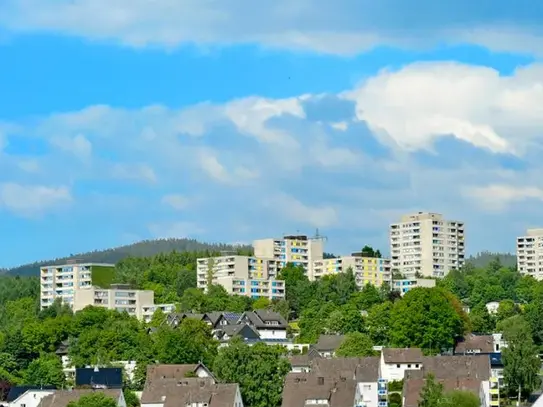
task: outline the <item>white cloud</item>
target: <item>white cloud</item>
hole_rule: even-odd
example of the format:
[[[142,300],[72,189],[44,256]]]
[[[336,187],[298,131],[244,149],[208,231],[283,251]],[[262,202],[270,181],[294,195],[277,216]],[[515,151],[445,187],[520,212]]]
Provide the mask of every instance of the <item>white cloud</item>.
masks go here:
[[[113,177],[121,179],[130,180],[141,181],[149,183],[154,183],[158,180],[155,172],[153,168],[146,164],[124,164],[118,163],[113,165],[111,173]]]
[[[338,54],[352,54],[380,45],[393,45],[413,48],[433,45],[445,42],[462,43],[471,42],[498,50],[527,52],[543,54],[541,21],[543,12],[530,1],[519,4],[500,0],[491,4],[462,0],[440,3],[440,8],[430,7],[424,0],[413,0],[408,3],[401,0],[341,0],[331,3],[320,3],[318,8],[310,0],[279,0],[267,3],[240,0],[233,2],[187,0],[58,0],[53,1],[33,0],[4,0],[0,13],[0,24],[14,32],[50,31],[102,40],[111,40],[136,47],[157,45],[170,48],[183,43],[209,44],[258,43],[268,46],[295,49],[305,49]]]
[[[295,223],[301,223],[311,227],[329,227],[334,226],[338,219],[337,212],[333,207],[325,205],[318,205],[314,206],[308,205],[289,195],[279,193],[271,197],[264,203],[266,207],[273,210],[276,216],[284,217]]]
[[[82,134],[78,134],[73,137],[53,137],[50,142],[55,146],[61,150],[72,154],[82,160],[87,160],[91,157],[92,153],[92,145],[88,139]]]
[[[163,196],[162,200],[161,200],[163,204],[167,205],[176,210],[182,210],[186,208],[190,203],[190,199],[182,195],[178,194],[171,194]]]
[[[534,199],[539,201],[543,201],[543,187],[493,184],[479,187],[472,186],[465,188],[463,192],[465,196],[473,199],[477,205],[481,206],[485,209],[495,211],[503,211],[511,204],[524,201],[530,199]]]
[[[225,167],[221,164],[217,158],[212,152],[208,151],[202,151],[199,158],[201,169],[210,177],[220,182],[225,183],[229,182],[230,178],[229,174]]]
[[[60,206],[68,204],[72,201],[72,197],[68,188],[63,186],[57,187],[51,187],[36,185],[22,185],[14,183],[5,183],[0,185],[0,206],[20,216],[29,217],[38,216],[45,212]]]

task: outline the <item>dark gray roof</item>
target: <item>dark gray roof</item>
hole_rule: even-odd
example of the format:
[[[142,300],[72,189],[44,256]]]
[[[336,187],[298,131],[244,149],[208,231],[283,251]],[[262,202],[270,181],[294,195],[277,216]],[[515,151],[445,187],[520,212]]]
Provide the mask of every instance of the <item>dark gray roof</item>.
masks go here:
[[[423,355],[421,349],[417,348],[383,348],[382,352],[385,363],[395,363],[399,364],[412,363],[422,363]]]
[[[322,334],[319,337],[317,344],[313,347],[319,351],[335,351],[341,344],[344,341],[345,337],[344,335],[327,335]]]
[[[258,333],[254,328],[247,324],[239,324],[235,325],[225,325],[220,327],[219,330],[220,330],[230,337],[232,337],[236,335],[241,335],[242,333],[241,331],[245,329],[249,329],[256,337],[260,337]]]
[[[268,310],[258,310],[254,311],[248,311],[244,313],[240,319],[244,316],[248,319],[249,323],[254,326],[258,329],[275,329],[279,328],[286,329],[288,324],[286,320],[279,313]],[[270,324],[275,323],[277,324]]]
[[[329,377],[320,376],[310,373],[289,373],[285,380],[282,399],[282,407],[301,407],[308,406],[307,400],[328,400],[328,407],[352,407],[354,403],[356,391],[356,381],[347,379],[336,379]]]

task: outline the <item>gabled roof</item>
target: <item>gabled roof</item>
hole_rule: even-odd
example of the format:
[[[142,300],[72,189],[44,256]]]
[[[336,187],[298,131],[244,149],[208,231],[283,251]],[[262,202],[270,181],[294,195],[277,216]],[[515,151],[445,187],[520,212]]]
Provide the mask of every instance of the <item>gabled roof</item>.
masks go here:
[[[69,350],[69,341],[67,340],[65,340],[61,342],[55,353],[60,356],[65,355],[67,355]]]
[[[81,396],[94,392],[101,393],[113,398],[117,401],[122,395],[122,390],[118,389],[99,389],[95,390],[87,389],[75,389],[67,391],[68,390],[57,391],[53,394],[47,396],[42,399],[38,406],[39,407],[66,407],[71,401],[75,401],[79,400]]]
[[[470,334],[458,342],[453,353],[458,354],[464,354],[471,351],[478,351],[486,354],[494,352],[494,340],[492,335],[476,335]]]
[[[328,400],[328,407],[351,407],[354,405],[356,390],[356,382],[345,378],[345,380],[319,376],[312,373],[290,373],[286,375],[285,384],[283,389],[282,402],[282,407],[303,407],[309,405],[306,400]]]
[[[235,325],[225,325],[218,328],[219,334],[222,337],[219,332],[226,334],[227,336],[231,338],[238,335],[243,339],[256,339],[261,338],[259,334],[254,328],[247,324],[239,324]]]
[[[312,367],[311,372],[318,376],[333,377],[331,378],[340,379],[345,378],[349,380],[361,379],[357,381],[370,382],[376,382],[379,377],[379,368],[380,362],[379,357],[366,357],[364,358],[350,358],[316,359],[312,361],[311,366]]]
[[[225,312],[224,311],[223,316],[227,321],[230,324],[237,324],[239,320],[243,314],[241,313]]]
[[[456,390],[469,391],[479,397],[479,393],[481,384],[481,380],[464,378],[450,378],[452,379],[438,380],[443,386],[445,392]],[[425,383],[425,379],[421,378],[417,379],[409,379],[405,381],[403,390],[404,400],[404,407],[417,407],[421,391]]]
[[[211,378],[214,378],[211,372],[204,364],[200,363],[198,364],[160,364],[148,365],[147,368],[146,384],[152,382],[169,379],[180,380],[187,378],[187,374],[196,373],[199,368],[204,369],[208,373]]]
[[[204,319],[207,318],[211,323],[212,327],[216,327],[218,323],[219,323],[221,319],[224,319],[223,313],[221,312],[210,312],[205,314],[204,315]]]
[[[422,378],[431,372],[437,380],[445,380],[458,378],[475,379],[485,381],[489,380],[491,374],[490,363],[490,359],[488,355],[471,355],[467,356],[446,356],[424,357],[422,361],[422,370],[406,370],[405,378]]]
[[[111,389],[122,388],[123,383],[122,380],[122,368],[112,367],[105,368],[75,368],[75,387],[99,385],[103,385]]]
[[[244,317],[246,318],[249,324],[259,329],[286,329],[288,324],[286,320],[279,313],[268,310],[257,310],[255,311],[248,311],[243,314],[240,318],[238,323],[243,321]],[[271,324],[272,322],[277,324]]]
[[[423,355],[421,349],[417,348],[383,348],[382,353],[385,363],[395,363],[399,364],[412,363],[421,363],[423,359]]]
[[[314,348],[320,352],[327,351],[335,351],[341,344],[345,339],[345,335],[327,335],[323,334],[319,336],[318,343],[314,345]]]

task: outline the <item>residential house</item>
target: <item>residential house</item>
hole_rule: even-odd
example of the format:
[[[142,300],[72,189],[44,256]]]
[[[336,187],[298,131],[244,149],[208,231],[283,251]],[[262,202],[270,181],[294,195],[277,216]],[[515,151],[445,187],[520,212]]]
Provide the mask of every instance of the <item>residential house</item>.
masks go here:
[[[226,345],[233,337],[237,336],[241,338],[244,342],[249,342],[260,341],[260,335],[254,328],[247,324],[237,324],[235,325],[226,325],[222,326],[216,330],[213,335],[215,339],[220,341]]]
[[[494,301],[487,303],[485,306],[489,314],[496,314],[498,310],[499,306],[499,302],[497,301]]]
[[[282,401],[282,407],[301,407],[317,405],[323,405],[329,407],[352,407],[355,405],[356,381],[352,378],[340,380],[331,377],[317,376],[310,373],[289,373],[286,378],[283,390]]]
[[[203,378],[210,379],[214,381],[214,377],[211,371],[202,363],[196,364],[156,364],[147,366],[146,384],[151,382],[155,382],[161,380],[171,380],[169,379],[180,380],[186,378]]]
[[[288,323],[279,313],[268,310],[245,311],[238,321],[238,323],[245,323],[256,329],[261,339],[265,341],[268,340],[287,340],[287,329]]]
[[[307,372],[311,372],[312,363],[314,359],[321,358],[321,356],[315,349],[310,349],[307,354],[301,355],[294,355],[288,358],[291,365],[291,372],[298,373]]]
[[[121,389],[101,389],[97,390],[87,389],[76,389],[72,390],[67,390],[57,391],[43,398],[37,407],[67,407],[69,403],[78,401],[82,396],[98,392],[102,393],[109,397],[114,398],[117,402],[117,407],[126,407],[126,402],[123,393]]]
[[[121,389],[123,385],[122,373],[123,369],[116,367],[88,367],[84,368],[75,368],[75,385],[77,388],[89,386],[93,388]]]
[[[329,358],[335,356],[336,349],[342,344],[345,339],[345,335],[327,335],[323,334],[319,336],[318,343],[314,345],[313,348],[318,351],[321,356],[325,358]]]
[[[494,352],[494,337],[491,335],[485,335],[468,334],[466,337],[457,342],[454,352],[455,355],[485,354],[489,354]]]
[[[406,371],[420,369],[422,368],[423,355],[421,350],[417,348],[383,348],[381,354],[380,362],[381,376],[388,381],[392,381],[403,380]]]
[[[55,392],[56,387],[52,386],[15,386],[10,389],[5,401],[6,401],[9,407],[37,407],[43,398]]]

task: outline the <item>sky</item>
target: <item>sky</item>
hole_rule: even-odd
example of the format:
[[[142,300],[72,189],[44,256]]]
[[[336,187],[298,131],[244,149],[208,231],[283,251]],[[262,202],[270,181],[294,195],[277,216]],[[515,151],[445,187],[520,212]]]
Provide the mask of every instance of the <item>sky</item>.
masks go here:
[[[407,213],[428,210],[465,223],[468,254],[485,250],[514,252],[516,237],[531,227],[543,227],[543,3],[533,0],[430,1],[426,0],[277,0],[270,2],[237,0],[1,0],[0,11],[0,268],[155,238],[188,237],[208,242],[249,243],[254,239],[298,233],[326,235],[326,250],[342,256],[369,244],[388,253],[388,225]]]

